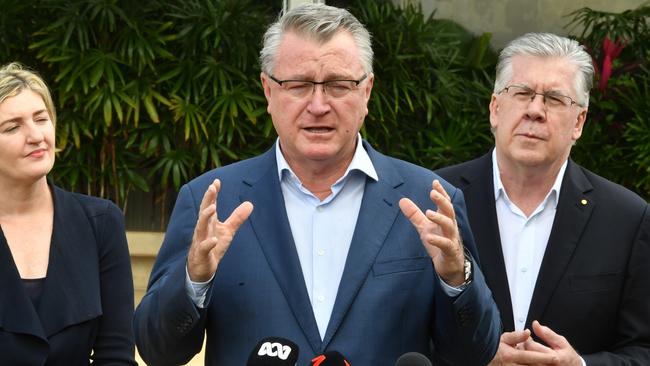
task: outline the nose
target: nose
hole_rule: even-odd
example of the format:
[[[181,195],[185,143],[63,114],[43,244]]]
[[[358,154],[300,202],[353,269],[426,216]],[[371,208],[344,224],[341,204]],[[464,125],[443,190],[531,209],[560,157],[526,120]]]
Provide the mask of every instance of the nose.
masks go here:
[[[531,101],[528,105],[526,112],[526,116],[530,119],[536,121],[544,121],[546,114],[545,97],[541,94],[537,93],[532,96]]]
[[[308,112],[314,115],[322,115],[328,112],[331,108],[328,99],[327,95],[325,94],[324,85],[318,85],[314,84],[314,89],[311,96],[310,95],[309,103],[307,107]]]
[[[27,130],[27,142],[31,144],[38,144],[44,140],[44,134],[40,127],[33,121],[29,121],[29,122],[25,124],[25,126]]]

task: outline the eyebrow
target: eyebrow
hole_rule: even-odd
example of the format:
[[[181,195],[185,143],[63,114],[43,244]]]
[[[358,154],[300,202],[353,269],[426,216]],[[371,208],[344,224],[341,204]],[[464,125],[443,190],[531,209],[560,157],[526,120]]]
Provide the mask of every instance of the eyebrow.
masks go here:
[[[353,80],[355,79],[351,76],[347,76],[343,74],[339,73],[333,73],[329,74],[326,74],[321,81],[327,81],[348,80]],[[299,74],[285,79],[283,80],[302,81],[317,81],[313,78],[309,77],[304,74]]]
[[[1,121],[0,122],[0,127],[8,123],[17,123],[21,121],[23,119],[20,117],[16,117]],[[47,111],[47,109],[40,109],[42,110],[35,111],[33,114],[33,116],[39,116],[43,114],[43,113],[47,114],[47,115],[49,119],[49,114]]]
[[[45,109],[41,109],[43,110],[39,110],[33,113],[33,116],[39,116],[43,114],[44,113],[48,115],[49,118],[49,114],[47,110]]]
[[[542,93],[547,93],[556,94],[567,95],[569,94],[565,91],[558,89],[549,89],[547,90],[542,90]],[[536,90],[528,85],[524,84],[512,84],[512,86],[516,86],[525,88],[529,89],[533,91],[537,91]]]

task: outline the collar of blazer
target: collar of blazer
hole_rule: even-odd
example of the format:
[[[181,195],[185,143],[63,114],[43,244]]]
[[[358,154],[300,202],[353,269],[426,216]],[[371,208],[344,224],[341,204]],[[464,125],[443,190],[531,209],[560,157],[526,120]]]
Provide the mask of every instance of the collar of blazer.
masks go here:
[[[50,183],[54,197],[54,223],[47,274],[42,295],[40,309],[35,309],[24,288],[4,236],[0,236],[0,327],[3,331],[33,335],[45,340],[50,336],[73,324],[80,323],[96,317],[102,314],[100,292],[97,241],[102,239],[97,237],[96,229],[79,201],[70,193],[62,190]]]

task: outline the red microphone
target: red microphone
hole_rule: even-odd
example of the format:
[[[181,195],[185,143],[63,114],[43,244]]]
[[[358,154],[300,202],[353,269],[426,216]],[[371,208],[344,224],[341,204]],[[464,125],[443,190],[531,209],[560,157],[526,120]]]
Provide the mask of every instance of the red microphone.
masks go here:
[[[311,361],[310,366],[352,366],[345,358],[342,354],[337,351],[332,350],[324,353],[315,357]]]

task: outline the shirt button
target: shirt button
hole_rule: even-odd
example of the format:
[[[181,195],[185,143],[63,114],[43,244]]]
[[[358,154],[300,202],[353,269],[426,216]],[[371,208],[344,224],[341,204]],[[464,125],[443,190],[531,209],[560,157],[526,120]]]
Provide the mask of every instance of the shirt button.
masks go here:
[[[322,207],[324,206],[317,206],[316,209],[318,212],[322,212],[324,208]]]
[[[320,303],[324,302],[325,299],[323,295],[319,295],[317,298],[318,302],[322,302]]]
[[[321,249],[320,248],[317,252],[317,253],[319,256],[323,256],[325,254],[325,250]]]
[[[523,273],[527,272],[527,267],[522,267],[521,270],[522,274]]]
[[[518,320],[519,323],[522,323],[526,320],[522,317],[519,317]]]

